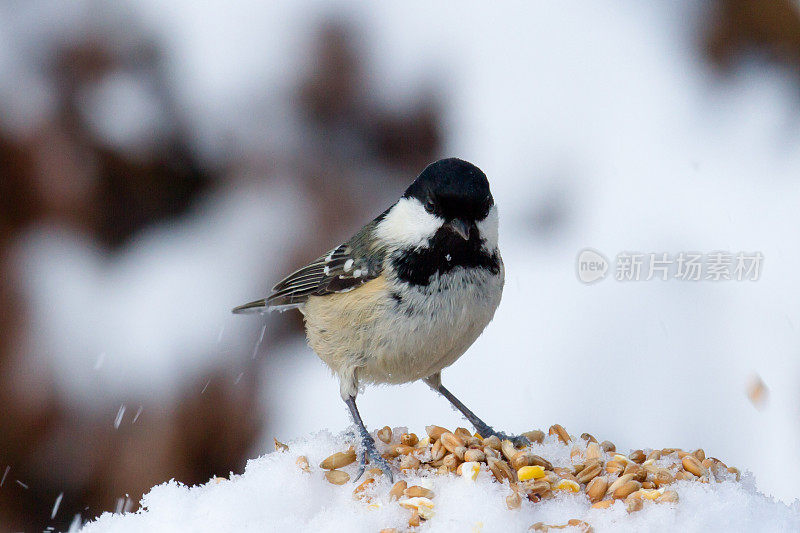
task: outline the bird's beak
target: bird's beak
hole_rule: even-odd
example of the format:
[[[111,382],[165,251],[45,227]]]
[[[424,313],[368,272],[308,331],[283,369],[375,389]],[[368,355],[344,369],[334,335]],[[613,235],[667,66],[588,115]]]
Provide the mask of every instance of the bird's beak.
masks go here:
[[[471,227],[468,223],[460,219],[454,219],[448,223],[448,227],[465,240],[469,240]]]

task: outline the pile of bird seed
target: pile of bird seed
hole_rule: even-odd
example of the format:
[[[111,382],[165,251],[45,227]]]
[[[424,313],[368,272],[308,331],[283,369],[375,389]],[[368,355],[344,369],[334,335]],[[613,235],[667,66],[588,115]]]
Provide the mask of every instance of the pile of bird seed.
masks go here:
[[[414,433],[393,431],[387,426],[373,434],[384,456],[401,474],[460,476],[473,482],[480,476],[491,476],[493,480],[508,487],[506,504],[511,513],[523,505],[532,505],[563,492],[584,494],[594,508],[607,509],[621,501],[629,513],[639,511],[646,505],[676,505],[679,495],[668,487],[679,480],[703,483],[740,479],[739,470],[705,454],[701,448],[690,452],[675,448],[635,450],[626,455],[618,453],[614,444],[608,441],[598,442],[594,436],[584,432],[579,439],[568,434],[562,425],[550,426],[549,431],[562,445],[571,447],[569,462],[556,465],[534,451],[542,452],[545,433],[537,429],[523,434],[532,444],[520,447],[494,436],[484,438],[461,427],[452,432],[440,426],[428,426],[422,440]],[[414,528],[435,515],[436,495],[431,489],[418,485],[409,486],[405,480],[399,480],[389,490],[388,498],[409,511],[408,528]],[[357,461],[353,447],[325,458],[319,466],[328,482],[345,487],[351,476],[341,469]],[[383,473],[380,469],[371,468],[353,489],[353,498],[373,506],[377,481]],[[574,518],[563,524],[532,524],[531,531],[546,531],[573,527],[585,532],[592,531],[591,524]],[[315,476],[306,456],[301,455],[296,461],[299,468]],[[275,440],[276,448],[288,452],[288,447]],[[381,533],[397,532],[393,527]]]

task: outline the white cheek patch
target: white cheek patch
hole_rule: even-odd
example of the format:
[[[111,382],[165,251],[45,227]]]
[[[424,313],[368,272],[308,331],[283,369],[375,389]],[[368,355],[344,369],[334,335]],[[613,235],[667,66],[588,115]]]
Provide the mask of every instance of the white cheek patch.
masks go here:
[[[484,240],[483,248],[491,252],[498,246],[498,226],[499,222],[498,211],[496,205],[493,205],[484,220],[477,222],[477,226],[480,234],[480,238]]]
[[[376,228],[376,237],[388,243],[402,248],[427,246],[427,242],[443,224],[444,220],[427,212],[423,206],[416,198],[402,198],[386,215]]]

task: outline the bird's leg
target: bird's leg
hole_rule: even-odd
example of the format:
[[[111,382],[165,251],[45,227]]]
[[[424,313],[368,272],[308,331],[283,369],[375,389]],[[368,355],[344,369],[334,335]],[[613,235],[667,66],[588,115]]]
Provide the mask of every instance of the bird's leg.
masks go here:
[[[381,469],[392,483],[393,477],[390,466],[378,451],[374,440],[365,427],[355,402],[355,396],[350,395],[345,400],[354,421],[357,426],[361,440],[361,449],[359,452],[359,457],[360,467],[354,480],[357,481],[363,474],[365,470],[368,458],[378,467]]]
[[[503,440],[507,439],[518,446],[530,445],[530,441],[524,436],[507,435],[506,433],[497,431],[483,421],[446,388],[441,383],[441,379],[439,373],[424,380],[434,390],[443,396],[457,409],[461,412],[464,416],[475,428],[478,433],[483,437],[494,435]]]

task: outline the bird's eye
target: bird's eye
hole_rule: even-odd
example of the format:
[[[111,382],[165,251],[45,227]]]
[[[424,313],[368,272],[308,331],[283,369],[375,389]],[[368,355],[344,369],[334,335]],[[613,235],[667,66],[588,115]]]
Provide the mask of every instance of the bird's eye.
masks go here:
[[[435,204],[433,200],[429,199],[428,199],[425,204],[425,210],[429,213],[433,213],[435,209]]]

